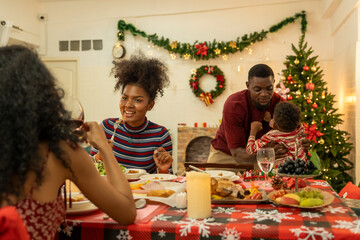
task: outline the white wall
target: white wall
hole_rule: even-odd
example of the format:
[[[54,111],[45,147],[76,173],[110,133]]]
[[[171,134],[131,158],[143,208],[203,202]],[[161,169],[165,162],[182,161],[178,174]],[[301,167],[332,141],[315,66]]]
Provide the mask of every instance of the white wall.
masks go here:
[[[331,36],[334,40],[334,52],[332,66],[333,66],[329,72],[333,79],[330,90],[334,94],[336,95],[336,101],[338,101],[335,106],[339,108],[339,112],[345,115],[341,118],[345,121],[341,129],[342,129],[352,133],[351,140],[354,144],[353,154],[349,156],[351,160],[355,162],[355,167],[352,173],[355,177],[355,174],[360,172],[360,165],[358,161],[357,162],[359,151],[355,151],[360,147],[359,134],[359,125],[356,120],[360,115],[360,108],[356,104],[352,97],[357,97],[359,99],[360,90],[359,85],[360,79],[357,72],[360,59],[358,54],[359,30],[359,11],[357,7],[359,0],[349,0],[345,1],[341,1],[336,10],[330,17],[331,22],[330,26]],[[355,180],[357,184],[360,180],[360,175],[358,173]]]
[[[119,94],[113,94],[114,80],[109,74],[112,66],[111,49],[116,41],[117,27],[118,20],[123,19],[127,22],[148,33],[154,33],[181,42],[208,41],[213,39],[227,41],[233,40],[242,35],[268,28],[286,18],[302,10],[307,11],[308,29],[306,36],[309,46],[313,47],[315,55],[319,55],[320,65],[325,67],[332,56],[332,40],[329,36],[329,21],[321,18],[321,1],[315,1],[223,1],[168,1],[164,0],[152,1],[122,1],[109,0],[105,1],[83,1],[47,2],[43,3],[41,11],[48,15],[48,46],[47,57],[74,57],[79,58],[79,97],[84,106],[86,116],[86,120],[100,121],[107,117],[115,117],[119,115],[118,105]],[[152,50],[152,57],[158,57],[168,65],[170,72],[171,85],[165,92],[163,98],[158,99],[154,109],[148,115],[149,119],[170,129],[174,144],[174,155],[176,159],[176,133],[177,123],[186,123],[191,126],[195,122],[206,122],[211,125],[217,124],[221,118],[223,103],[231,93],[244,89],[248,71],[250,67],[257,63],[262,62],[269,64],[277,74],[284,67],[283,62],[287,54],[293,54],[291,50],[291,43],[297,45],[300,34],[300,20],[273,34],[268,34],[269,38],[252,46],[253,52],[252,56],[245,52],[229,55],[228,61],[218,60],[201,61],[195,62],[190,60],[178,59],[172,60],[167,51],[153,47],[146,40],[139,37],[134,38],[127,32],[124,44],[127,50],[127,57],[139,50],[146,54]],[[218,65],[224,73],[227,83],[226,89],[222,95],[215,99],[215,103],[207,108],[191,91],[188,81],[192,70],[204,64]],[[87,39],[103,39],[104,47],[103,51],[71,52],[59,52],[58,40],[85,40]],[[209,90],[215,86],[215,80],[208,75],[201,80],[202,88]],[[242,71],[237,71],[239,65]],[[324,69],[327,77],[327,69]]]
[[[0,0],[0,21],[5,20],[12,21],[14,25],[22,29],[21,31],[14,28],[10,36],[10,41],[19,42],[25,42],[29,45],[36,46],[40,46],[40,24],[38,20],[37,15],[40,11],[40,7],[41,3],[35,0]]]

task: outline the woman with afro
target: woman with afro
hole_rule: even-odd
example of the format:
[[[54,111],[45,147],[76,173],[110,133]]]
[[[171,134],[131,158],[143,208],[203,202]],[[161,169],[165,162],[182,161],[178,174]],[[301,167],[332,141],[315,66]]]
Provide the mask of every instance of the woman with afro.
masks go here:
[[[102,125],[106,134],[107,138],[111,140],[114,154],[120,164],[127,168],[132,168],[143,169],[150,173],[167,173],[171,171],[172,161],[172,142],[168,130],[164,127],[148,120],[145,114],[154,107],[155,100],[158,95],[163,96],[163,88],[169,84],[166,66],[157,59],[147,59],[142,55],[137,56],[133,56],[128,60],[124,60],[115,63],[113,71],[117,80],[114,91],[121,90],[121,97],[119,107],[122,118],[108,118],[102,121]],[[97,159],[102,158],[97,149],[93,147],[90,153]]]
[[[101,153],[107,174],[107,181],[99,175],[92,160],[84,149],[78,145],[78,136],[72,131],[70,114],[64,107],[62,100],[65,92],[57,86],[54,78],[34,51],[21,46],[0,47],[0,145],[1,151],[0,166],[0,202],[1,210],[15,207],[25,224],[31,239],[49,240],[54,238],[58,228],[65,218],[65,202],[60,190],[67,179],[75,183],[84,195],[93,203],[113,219],[121,224],[130,224],[134,222],[136,215],[135,203],[127,180],[116,160],[108,143],[103,130],[96,122],[88,122],[83,125],[87,132],[86,136],[89,143],[97,147]],[[16,237],[11,239],[20,239]]]

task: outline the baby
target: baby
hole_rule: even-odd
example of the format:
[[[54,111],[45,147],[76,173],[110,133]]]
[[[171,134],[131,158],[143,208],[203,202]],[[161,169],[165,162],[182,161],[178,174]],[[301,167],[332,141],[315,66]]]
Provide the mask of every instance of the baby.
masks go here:
[[[259,139],[255,140],[255,137],[258,131],[262,130],[262,124],[257,121],[252,122],[251,125],[250,136],[249,136],[246,148],[247,153],[250,154],[256,153],[258,149],[264,147],[272,141],[283,145],[288,150],[286,155],[276,159],[275,166],[280,166],[288,157],[294,160],[298,158],[302,160],[307,161],[306,156],[306,150],[300,145],[298,147],[298,151],[296,154],[296,142],[300,143],[302,138],[302,132],[305,130],[301,123],[301,112],[299,108],[295,105],[293,103],[284,101],[277,104],[274,111],[274,118],[270,122],[270,126],[272,126],[274,130],[271,130]]]

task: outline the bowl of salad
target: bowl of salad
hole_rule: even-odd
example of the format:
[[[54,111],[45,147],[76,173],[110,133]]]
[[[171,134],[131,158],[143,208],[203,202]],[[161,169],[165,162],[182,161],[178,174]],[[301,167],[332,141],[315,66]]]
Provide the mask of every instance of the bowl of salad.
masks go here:
[[[104,165],[102,161],[98,161],[100,162],[96,162],[94,163],[96,168],[98,171],[100,175],[106,175],[106,171]],[[128,171],[128,169],[123,166],[119,163],[119,165],[124,173],[126,174]]]

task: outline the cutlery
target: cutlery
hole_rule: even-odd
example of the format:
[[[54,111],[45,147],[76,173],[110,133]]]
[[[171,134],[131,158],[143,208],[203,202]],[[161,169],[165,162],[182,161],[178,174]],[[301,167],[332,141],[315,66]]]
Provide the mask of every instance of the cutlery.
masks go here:
[[[206,173],[207,172],[203,170],[196,167],[192,165],[189,165],[190,168],[197,171]]]
[[[140,199],[135,202],[136,209],[140,209],[146,206],[146,200],[142,198]]]

